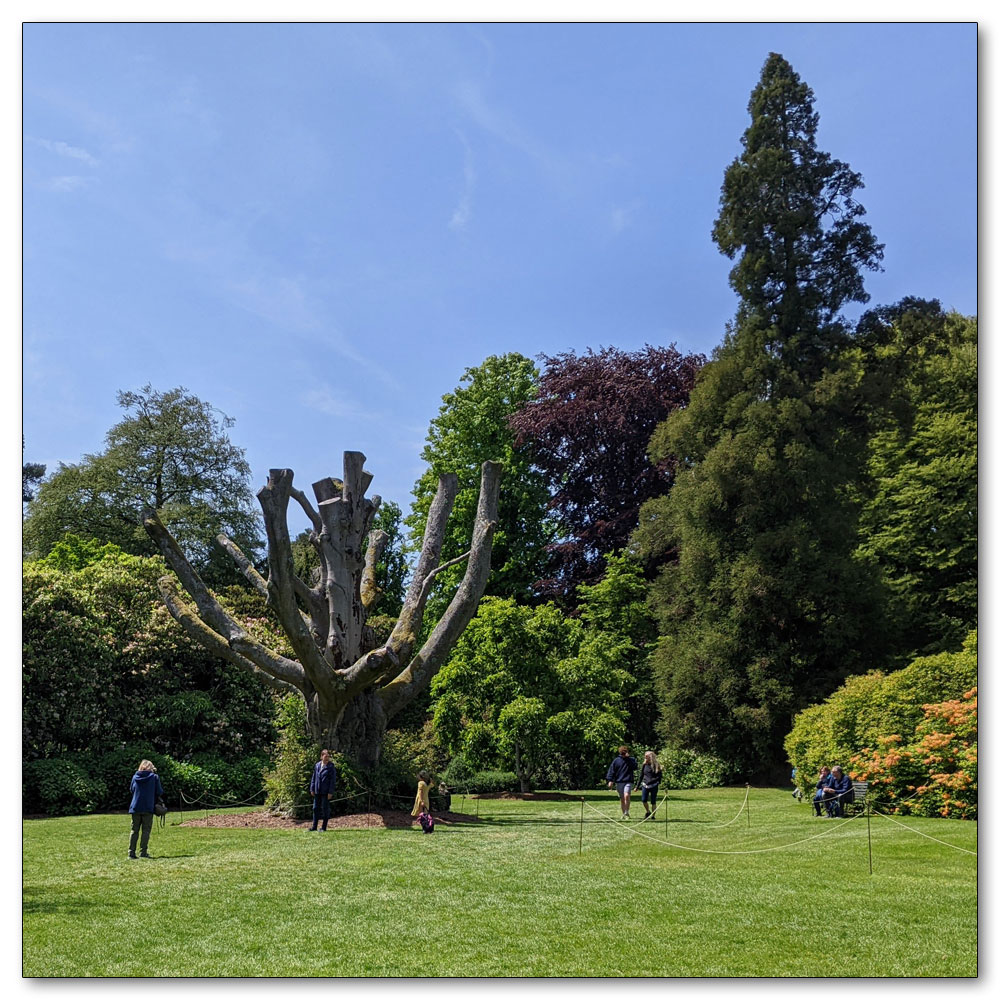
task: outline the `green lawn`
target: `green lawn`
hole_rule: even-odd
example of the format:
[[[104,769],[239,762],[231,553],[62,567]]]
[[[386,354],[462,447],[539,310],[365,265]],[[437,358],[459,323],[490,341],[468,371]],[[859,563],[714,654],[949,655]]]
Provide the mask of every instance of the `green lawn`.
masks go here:
[[[116,814],[23,822],[24,974],[28,976],[796,976],[818,973],[810,963],[819,953],[849,955],[851,972],[863,976],[975,976],[977,972],[977,858],[872,816],[873,874],[869,876],[867,819],[818,820],[786,791],[754,789],[742,814],[743,788],[674,792],[669,803],[669,826],[605,821],[618,813],[613,793],[588,792],[581,854],[580,794],[558,801],[480,801],[478,823],[439,825],[432,837],[415,830],[377,829],[326,833],[155,826],[149,860],[127,861],[128,817]],[[906,826],[969,852],[977,849],[976,823],[905,818]]]

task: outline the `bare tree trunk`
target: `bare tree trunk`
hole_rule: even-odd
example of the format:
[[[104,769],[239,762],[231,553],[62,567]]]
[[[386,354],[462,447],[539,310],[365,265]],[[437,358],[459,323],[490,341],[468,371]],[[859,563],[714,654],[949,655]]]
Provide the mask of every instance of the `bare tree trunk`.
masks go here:
[[[296,655],[293,660],[257,643],[218,603],[152,509],[143,512],[143,523],[193,604],[182,596],[173,577],[163,577],[158,584],[168,610],[190,636],[216,655],[247,670],[277,691],[298,691],[305,700],[310,736],[332,750],[339,750],[367,769],[377,764],[388,721],[426,688],[474,614],[489,577],[492,540],[496,525],[500,464],[484,462],[477,515],[469,552],[441,566],[445,527],[458,489],[455,475],[442,476],[428,516],[421,554],[396,625],[385,643],[374,648],[367,622],[380,597],[375,581],[375,566],[387,540],[383,532],[369,530],[381,499],[363,497],[373,477],[363,469],[365,456],[357,451],[344,453],[344,480],[328,478],[313,484],[316,507],[293,484],[292,470],[271,469],[267,485],[258,492],[268,539],[268,579],[264,579],[230,540],[221,534],[218,540],[274,611]],[[292,498],[303,508],[313,527],[309,538],[320,559],[319,579],[311,586],[294,575],[286,509]],[[439,570],[467,559],[465,575],[451,603],[423,646],[416,649],[428,596]]]

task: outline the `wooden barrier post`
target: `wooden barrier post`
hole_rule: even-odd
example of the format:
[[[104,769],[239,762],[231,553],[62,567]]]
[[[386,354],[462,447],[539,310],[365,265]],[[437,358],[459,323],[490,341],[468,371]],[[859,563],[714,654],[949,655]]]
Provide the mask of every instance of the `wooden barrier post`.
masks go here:
[[[868,842],[869,872],[871,876],[873,874],[872,855],[871,828],[870,824],[871,806],[871,800],[870,795],[866,795],[866,812],[868,831]]]
[[[579,854],[582,854],[583,824],[584,820],[584,809],[585,799],[582,795],[581,798],[580,831],[579,838]]]
[[[750,802],[749,797],[750,785],[748,782],[746,785],[747,790],[746,795],[747,817],[747,822],[748,830],[750,827]]]

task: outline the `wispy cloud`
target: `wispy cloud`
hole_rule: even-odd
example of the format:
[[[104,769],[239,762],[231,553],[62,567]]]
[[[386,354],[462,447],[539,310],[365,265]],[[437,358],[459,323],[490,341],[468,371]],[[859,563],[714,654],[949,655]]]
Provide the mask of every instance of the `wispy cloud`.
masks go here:
[[[464,148],[464,161],[463,168],[464,186],[458,204],[452,214],[449,224],[449,228],[460,231],[464,230],[468,224],[472,207],[472,200],[477,178],[473,158],[472,149],[466,138],[461,132],[457,132]]]
[[[85,186],[89,183],[90,179],[77,175],[66,175],[49,178],[42,182],[40,186],[44,189],[56,192],[68,193],[79,189]]]
[[[459,84],[456,91],[456,97],[461,108],[479,127],[506,143],[520,150],[547,169],[552,169],[557,166],[556,157],[541,143],[525,132],[516,120],[502,109],[489,105],[476,82],[466,80]]]
[[[134,138],[125,133],[116,118],[93,108],[75,94],[53,88],[25,87],[25,94],[44,101],[50,106],[70,116],[78,129],[84,130],[99,141],[103,153],[121,153],[130,151],[134,146]]]
[[[348,400],[341,393],[336,393],[327,385],[306,392],[303,397],[304,407],[326,415],[346,419],[366,419],[369,415],[353,402]]]
[[[27,136],[27,141],[59,156],[80,161],[92,167],[99,166],[99,161],[85,149],[71,145],[63,141],[46,139],[32,136]]]
[[[610,217],[610,223],[612,231],[617,234],[622,232],[632,224],[635,215],[641,206],[640,202],[636,201],[624,206],[617,206],[613,208]]]

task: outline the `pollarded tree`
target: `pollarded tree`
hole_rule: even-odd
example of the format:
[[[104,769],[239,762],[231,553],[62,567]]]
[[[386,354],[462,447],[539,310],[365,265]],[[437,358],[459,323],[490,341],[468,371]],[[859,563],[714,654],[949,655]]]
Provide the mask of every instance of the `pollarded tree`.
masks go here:
[[[160,578],[159,589],[168,608],[187,633],[212,652],[256,675],[260,680],[279,692],[299,692],[305,700],[310,737],[370,768],[377,763],[388,721],[424,690],[475,613],[489,576],[492,539],[496,527],[500,464],[484,462],[470,551],[441,564],[446,527],[459,485],[455,474],[442,476],[428,514],[421,553],[396,624],[386,641],[378,643],[367,621],[380,596],[375,570],[388,536],[370,529],[381,498],[364,496],[372,478],[364,469],[364,454],[345,451],[343,481],[328,478],[313,484],[317,507],[294,484],[291,469],[271,469],[268,482],[257,494],[263,512],[268,544],[268,578],[264,579],[237,546],[222,534],[218,538],[253,586],[267,598],[295,654],[292,659],[254,640],[209,591],[153,510],[144,512],[143,523],[194,604],[183,598],[173,576]],[[294,498],[312,523],[310,538],[321,564],[317,582],[311,586],[294,573],[292,545],[287,526],[287,507]],[[425,607],[434,579],[443,569],[467,560],[465,574],[453,598],[422,647],[417,648]]]

